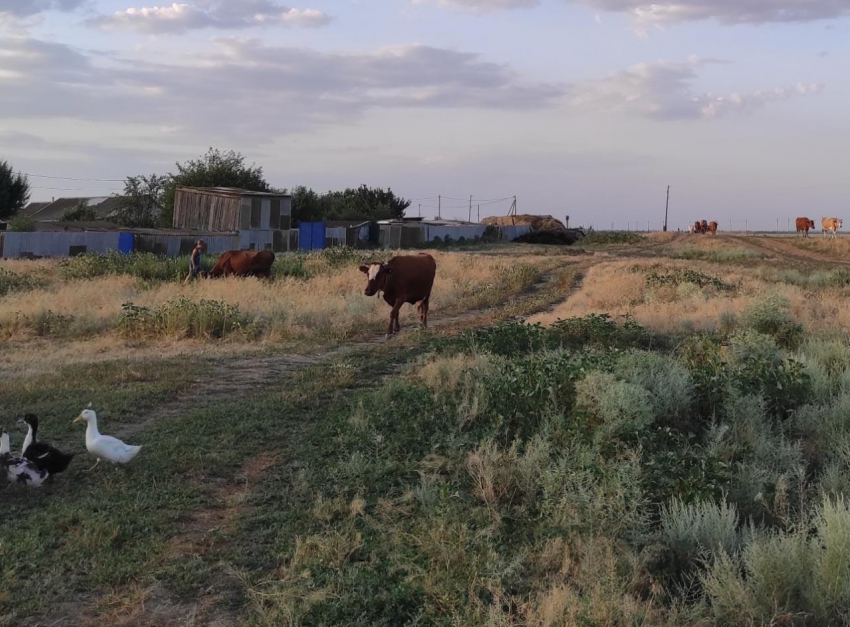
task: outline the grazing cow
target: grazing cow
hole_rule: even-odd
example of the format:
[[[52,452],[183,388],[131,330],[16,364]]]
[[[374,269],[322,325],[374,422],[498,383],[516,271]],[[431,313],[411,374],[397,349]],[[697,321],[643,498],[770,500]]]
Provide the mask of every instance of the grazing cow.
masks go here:
[[[416,255],[394,257],[386,264],[374,262],[359,268],[369,278],[364,294],[371,297],[383,290],[383,299],[392,307],[387,337],[400,331],[399,312],[404,303],[416,304],[423,326],[427,327],[429,301],[436,273],[436,262],[430,255],[424,253]]]
[[[702,220],[700,224],[701,231],[699,231],[703,234],[707,234],[708,232],[708,223],[706,220]]]
[[[693,226],[693,232],[697,234],[701,234],[702,232],[702,226],[700,221],[696,221]]]
[[[832,232],[833,238],[837,238],[837,230],[843,227],[843,222],[841,219],[833,218],[822,218],[822,231],[824,236],[826,236],[827,232]]]
[[[716,236],[718,227],[718,223],[715,221],[713,221],[708,224],[708,230],[711,234]]]
[[[807,217],[798,217],[796,220],[796,229],[798,236],[802,233],[804,237],[808,237],[809,231],[815,228],[815,222]]]
[[[271,268],[275,260],[275,254],[270,251],[259,251],[241,250],[239,251],[229,251],[222,254],[217,261],[214,267],[209,273],[208,277],[220,277],[235,276],[244,277],[253,276],[263,278],[269,278],[271,274]]]

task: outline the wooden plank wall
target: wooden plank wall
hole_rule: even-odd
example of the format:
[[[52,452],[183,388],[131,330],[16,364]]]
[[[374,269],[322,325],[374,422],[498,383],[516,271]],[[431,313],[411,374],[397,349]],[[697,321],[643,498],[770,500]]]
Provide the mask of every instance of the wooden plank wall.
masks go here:
[[[173,224],[174,228],[216,232],[235,232],[240,230],[240,210],[241,198],[225,196],[189,190],[177,190],[175,201]]]

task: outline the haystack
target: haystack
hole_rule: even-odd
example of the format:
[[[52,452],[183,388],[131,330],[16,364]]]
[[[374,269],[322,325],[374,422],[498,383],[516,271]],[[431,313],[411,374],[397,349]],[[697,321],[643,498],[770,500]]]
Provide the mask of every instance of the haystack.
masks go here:
[[[486,225],[506,226],[515,225],[529,225],[533,231],[559,231],[564,232],[569,231],[563,223],[549,215],[536,215],[522,214],[514,216],[497,216],[485,218],[482,223]]]

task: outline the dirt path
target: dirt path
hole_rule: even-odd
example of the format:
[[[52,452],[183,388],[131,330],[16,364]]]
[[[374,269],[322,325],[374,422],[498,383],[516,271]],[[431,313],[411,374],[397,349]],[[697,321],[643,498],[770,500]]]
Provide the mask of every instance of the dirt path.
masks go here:
[[[115,429],[114,435],[122,439],[131,439],[159,420],[175,418],[190,411],[245,396],[253,391],[279,382],[305,368],[326,363],[368,350],[378,345],[393,341],[384,335],[377,335],[366,340],[344,344],[336,348],[307,355],[301,354],[279,354],[222,359],[201,379],[196,379],[187,389],[165,403],[146,408],[143,419]],[[540,279],[525,291],[496,306],[449,315],[434,315],[428,328],[437,329],[461,325],[475,327],[478,322],[485,323],[508,304],[516,306],[539,297],[550,288],[558,272],[575,264],[565,263],[541,275]],[[542,309],[555,307],[570,295],[565,294],[540,305]],[[402,334],[416,331],[419,326],[410,326],[402,329]],[[596,262],[588,261],[577,265],[584,268]]]
[[[799,248],[782,238],[778,238],[751,236],[741,236],[723,235],[722,237],[759,252],[767,252],[784,260],[813,264],[826,264],[833,266],[850,267],[850,262],[835,259],[819,253]]]

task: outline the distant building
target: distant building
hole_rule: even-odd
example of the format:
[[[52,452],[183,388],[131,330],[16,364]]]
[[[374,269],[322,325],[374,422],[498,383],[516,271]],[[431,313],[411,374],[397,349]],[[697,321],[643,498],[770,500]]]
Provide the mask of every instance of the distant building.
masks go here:
[[[292,209],[291,196],[283,194],[259,192],[230,188],[189,188],[183,187],[176,190],[173,220],[173,227],[177,229],[215,233],[239,233],[241,248],[283,252],[291,249]]]
[[[92,197],[58,198],[50,202],[31,203],[21,211],[19,215],[31,218],[38,222],[57,222],[61,220],[65,211],[73,209],[83,202],[90,208],[94,210],[98,221],[106,220],[116,215],[121,196],[108,196],[106,197]]]

